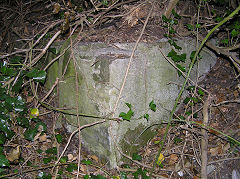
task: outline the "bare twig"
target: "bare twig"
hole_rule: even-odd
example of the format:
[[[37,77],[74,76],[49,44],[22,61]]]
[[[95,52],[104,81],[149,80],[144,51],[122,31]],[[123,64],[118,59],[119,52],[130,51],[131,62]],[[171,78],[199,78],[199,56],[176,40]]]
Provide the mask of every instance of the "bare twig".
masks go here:
[[[207,163],[208,157],[207,159],[208,147],[208,137],[207,130],[204,128],[202,128],[201,131],[202,135],[201,144],[201,178],[203,179],[207,179]],[[203,124],[206,125],[208,124],[208,108],[210,99],[210,95],[208,95],[208,97],[205,102],[203,106]]]

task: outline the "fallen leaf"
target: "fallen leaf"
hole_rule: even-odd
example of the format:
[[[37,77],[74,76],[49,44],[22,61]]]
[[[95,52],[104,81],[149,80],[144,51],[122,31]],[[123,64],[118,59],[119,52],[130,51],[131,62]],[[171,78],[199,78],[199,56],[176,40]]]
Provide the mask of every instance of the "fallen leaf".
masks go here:
[[[171,154],[170,157],[169,165],[172,165],[176,163],[178,159],[178,156],[175,154]]]
[[[6,158],[11,162],[13,162],[19,159],[20,158],[21,150],[20,146],[16,146],[18,147],[14,148],[11,150],[10,151],[7,155]]]
[[[159,165],[161,165],[165,158],[164,157],[162,153],[161,152],[158,158],[157,163]]]
[[[48,135],[44,134],[40,136],[39,139],[40,142],[45,142],[47,140],[47,136]]]
[[[96,161],[97,163],[99,159],[98,158],[96,155],[92,155],[90,158]]]

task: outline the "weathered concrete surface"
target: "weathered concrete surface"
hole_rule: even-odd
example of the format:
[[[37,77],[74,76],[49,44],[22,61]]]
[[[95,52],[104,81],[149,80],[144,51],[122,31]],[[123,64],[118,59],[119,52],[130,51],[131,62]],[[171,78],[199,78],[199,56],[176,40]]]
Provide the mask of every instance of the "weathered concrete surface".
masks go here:
[[[134,56],[119,104],[114,116],[118,117],[121,112],[127,112],[128,109],[125,103],[130,103],[134,112],[134,118],[130,122],[124,121],[119,123],[112,121],[99,125],[87,128],[82,131],[83,144],[90,150],[109,162],[110,166],[114,167],[118,164],[121,157],[115,146],[115,142],[124,153],[131,155],[131,152],[147,142],[154,134],[153,128],[150,128],[143,133],[144,129],[154,124],[158,124],[163,120],[168,120],[169,112],[172,108],[179,91],[178,87],[175,83],[181,84],[184,78],[179,78],[176,71],[163,56],[160,52],[159,49],[166,55],[171,51],[172,46],[164,39],[159,42],[152,44],[139,44]],[[113,110],[115,104],[121,87],[128,63],[134,44],[115,44],[110,46],[100,43],[92,43],[88,44],[79,44],[74,49],[74,56],[76,60],[76,66],[79,82],[79,96],[78,103],[80,112],[93,115],[102,116],[106,116],[110,115]],[[61,77],[64,74],[63,82],[60,83],[59,90],[60,95],[59,100],[60,107],[76,108],[76,96],[75,73],[73,60],[69,61],[70,57],[69,50],[60,60],[49,69],[48,85],[54,81],[57,76]],[[199,75],[206,73],[215,63],[216,57],[210,52],[205,49],[201,53],[202,59],[199,63]],[[180,53],[186,52],[189,59],[191,51],[195,50],[195,46],[192,39],[187,39],[176,42],[184,49]],[[67,130],[72,131],[77,128],[77,120],[75,116],[66,115],[68,122]],[[81,125],[88,124],[98,120],[93,118],[80,117]],[[147,111],[149,104],[153,99],[157,106],[157,112]],[[136,119],[146,112],[148,112],[150,116],[149,122],[143,119]],[[193,80],[196,79],[196,75],[192,75]],[[71,112],[76,112],[76,110],[71,110]]]

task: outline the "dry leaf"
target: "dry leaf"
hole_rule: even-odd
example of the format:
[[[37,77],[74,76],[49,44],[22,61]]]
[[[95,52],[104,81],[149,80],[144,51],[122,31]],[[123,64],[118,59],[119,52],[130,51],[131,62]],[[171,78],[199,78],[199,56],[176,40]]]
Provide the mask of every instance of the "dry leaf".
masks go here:
[[[39,139],[40,142],[45,142],[47,140],[47,136],[48,135],[44,134],[40,136]]]
[[[34,97],[32,96],[27,96],[27,103],[31,103],[33,101]]]
[[[53,14],[58,14],[61,8],[60,4],[59,3],[55,3],[53,6]]]
[[[98,158],[96,155],[92,155],[91,157],[90,155],[90,158],[96,161],[97,163],[99,159]]]
[[[73,155],[72,154],[68,154],[67,157],[68,157],[68,161],[71,161],[69,162],[73,161]]]
[[[16,146],[18,147],[14,148],[11,150],[10,151],[7,155],[6,158],[11,162],[13,162],[19,159],[20,157],[21,151],[20,146]]]
[[[178,156],[175,154],[171,154],[170,157],[169,165],[172,165],[176,163],[178,159]]]
[[[223,153],[222,146],[220,145],[216,146],[218,147],[210,148],[209,151],[213,157],[214,156],[215,156]]]

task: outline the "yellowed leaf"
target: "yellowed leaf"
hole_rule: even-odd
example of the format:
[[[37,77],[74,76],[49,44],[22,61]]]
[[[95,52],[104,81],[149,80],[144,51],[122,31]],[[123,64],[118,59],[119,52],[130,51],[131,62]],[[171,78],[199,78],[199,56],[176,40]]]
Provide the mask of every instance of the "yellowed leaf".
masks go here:
[[[158,165],[162,165],[161,164],[164,160],[165,159],[162,153],[161,152],[158,158],[157,163]]]

